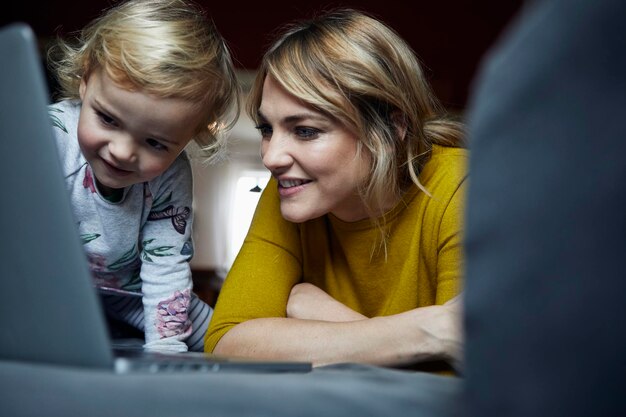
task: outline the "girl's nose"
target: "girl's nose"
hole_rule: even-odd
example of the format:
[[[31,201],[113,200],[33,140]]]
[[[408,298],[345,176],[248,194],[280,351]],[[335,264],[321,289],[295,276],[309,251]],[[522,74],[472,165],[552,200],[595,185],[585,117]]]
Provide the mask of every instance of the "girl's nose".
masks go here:
[[[133,163],[137,160],[136,150],[136,146],[134,142],[131,138],[118,138],[109,142],[109,151],[112,157],[116,160],[123,163]]]

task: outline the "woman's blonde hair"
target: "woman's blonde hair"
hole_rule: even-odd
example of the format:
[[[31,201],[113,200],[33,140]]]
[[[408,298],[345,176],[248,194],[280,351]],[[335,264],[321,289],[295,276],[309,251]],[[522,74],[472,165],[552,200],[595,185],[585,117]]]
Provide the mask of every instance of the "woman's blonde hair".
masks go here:
[[[195,142],[212,158],[220,157],[225,139],[223,133],[232,128],[238,118],[240,105],[240,94],[230,53],[225,41],[200,7],[188,0],[132,0],[116,4],[77,33],[73,42],[60,37],[48,53],[48,62],[59,83],[58,99],[78,99],[81,79],[100,68],[119,85],[131,89],[136,89],[161,97],[178,98],[197,103],[205,117],[194,138]]]
[[[261,103],[264,79],[269,75],[291,94],[331,117],[337,119],[355,133],[359,140],[359,152],[364,150],[371,155],[370,175],[359,191],[374,220],[391,197],[400,199],[407,186],[413,183],[426,192],[418,178],[424,163],[428,160],[433,144],[456,147],[464,146],[463,124],[447,116],[429,87],[414,51],[393,29],[363,12],[351,9],[335,9],[313,19],[289,25],[265,54],[248,98],[247,110],[252,119],[258,121],[258,110]],[[375,220],[380,228],[384,235],[383,224]]]

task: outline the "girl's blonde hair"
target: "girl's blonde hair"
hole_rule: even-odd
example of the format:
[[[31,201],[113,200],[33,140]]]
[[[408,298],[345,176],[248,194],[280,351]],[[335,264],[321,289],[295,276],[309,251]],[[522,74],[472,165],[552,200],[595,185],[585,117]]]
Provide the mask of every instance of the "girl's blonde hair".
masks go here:
[[[366,151],[371,155],[370,175],[360,190],[361,197],[384,237],[384,220],[375,220],[388,203],[390,196],[399,200],[409,184],[413,183],[426,192],[418,178],[424,164],[429,158],[433,144],[456,147],[464,146],[463,124],[447,116],[429,87],[414,51],[395,31],[380,21],[362,12],[350,9],[336,9],[309,20],[289,25],[265,54],[248,98],[247,113],[258,122],[258,111],[262,98],[263,82],[269,75],[291,94],[331,117],[337,119],[354,132],[359,139],[359,152]]]
[[[194,138],[195,142],[212,158],[220,157],[225,139],[223,134],[235,124],[239,114],[240,94],[230,53],[225,41],[200,7],[188,0],[130,0],[111,7],[76,34],[75,43],[59,38],[54,46],[48,51],[48,62],[58,81],[60,90],[57,99],[79,99],[80,80],[100,68],[120,86],[138,90],[161,97],[178,98],[197,103],[205,117]]]

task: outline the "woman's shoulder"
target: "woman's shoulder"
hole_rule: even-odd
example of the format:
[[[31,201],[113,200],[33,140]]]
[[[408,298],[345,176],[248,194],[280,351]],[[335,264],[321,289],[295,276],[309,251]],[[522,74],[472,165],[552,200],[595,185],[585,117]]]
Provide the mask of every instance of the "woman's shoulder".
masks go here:
[[[461,182],[466,178],[468,173],[469,152],[466,148],[452,147],[446,147],[437,145],[433,145],[431,157],[424,166],[421,175],[421,179],[424,185],[434,182],[438,184],[442,182],[452,184]]]
[[[440,225],[444,221],[445,213],[459,213],[455,208],[463,206],[464,198],[468,175],[467,167],[469,155],[468,150],[463,148],[438,146],[434,145],[431,156],[420,174],[420,181],[427,193],[423,192],[415,184],[413,190],[414,196],[410,204],[414,211],[413,216],[417,212],[422,220],[422,224]],[[435,228],[421,227],[417,233],[440,230]],[[454,229],[460,220],[454,214]],[[451,206],[454,210],[450,211]]]
[[[455,163],[462,164],[466,163],[469,156],[469,150],[465,148],[459,147],[452,147],[437,145],[433,145],[431,153],[431,160],[433,160],[440,163],[445,162],[443,163],[453,164]]]

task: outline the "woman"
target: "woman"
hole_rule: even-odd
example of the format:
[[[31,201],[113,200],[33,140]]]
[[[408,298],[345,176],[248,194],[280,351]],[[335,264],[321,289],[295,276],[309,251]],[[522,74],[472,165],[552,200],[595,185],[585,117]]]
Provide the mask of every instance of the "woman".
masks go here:
[[[245,242],[223,286],[205,342],[205,351],[251,357],[306,360],[318,365],[348,361],[400,367],[437,359],[455,361],[460,354],[459,294],[462,269],[462,215],[467,153],[463,148],[462,124],[446,118],[426,82],[414,52],[391,28],[361,12],[350,10],[335,10],[312,20],[290,26],[266,53],[250,93],[248,110],[262,136],[261,156],[272,177],[261,198]]]

